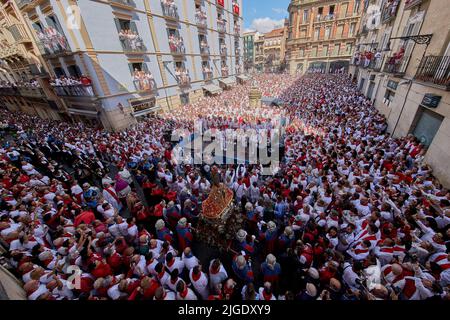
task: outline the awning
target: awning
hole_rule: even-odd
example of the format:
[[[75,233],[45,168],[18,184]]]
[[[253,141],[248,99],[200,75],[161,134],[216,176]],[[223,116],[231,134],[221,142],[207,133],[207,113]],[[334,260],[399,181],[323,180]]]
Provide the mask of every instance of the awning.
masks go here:
[[[68,108],[69,113],[73,114],[77,114],[89,116],[94,116],[96,117],[98,113],[96,112],[98,111],[85,110],[72,108]]]
[[[219,79],[219,83],[220,82],[226,85],[227,86],[231,86],[235,84],[235,80],[231,78],[222,78],[224,79]]]
[[[218,86],[211,84],[210,85],[206,85],[202,87],[205,90],[212,94],[217,94],[222,92],[224,90]]]
[[[238,75],[237,78],[242,81],[246,81],[251,80],[249,79],[251,78],[246,75]]]
[[[150,113],[155,112],[161,109],[161,107],[159,106],[155,106],[155,107],[144,109],[133,113],[133,114],[134,117],[138,117],[143,116]]]

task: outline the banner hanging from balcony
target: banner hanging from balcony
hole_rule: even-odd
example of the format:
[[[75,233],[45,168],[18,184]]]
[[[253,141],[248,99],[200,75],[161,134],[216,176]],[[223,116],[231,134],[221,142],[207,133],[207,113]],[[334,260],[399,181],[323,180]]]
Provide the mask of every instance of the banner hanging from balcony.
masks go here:
[[[223,7],[224,7],[224,0],[217,0],[217,4]]]

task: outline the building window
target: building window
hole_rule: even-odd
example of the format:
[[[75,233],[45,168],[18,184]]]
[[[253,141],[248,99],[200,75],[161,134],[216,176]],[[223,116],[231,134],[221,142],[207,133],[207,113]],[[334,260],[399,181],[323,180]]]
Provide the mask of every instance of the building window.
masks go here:
[[[328,56],[328,47],[329,49],[328,45],[324,45],[322,49],[322,56]]]
[[[331,34],[331,26],[327,26],[325,29],[325,39],[329,39]]]
[[[331,5],[329,9],[329,14],[332,15],[333,15],[335,10],[335,6],[333,5]]]
[[[311,54],[312,57],[316,57],[317,55],[317,51],[318,47],[317,46],[313,46],[315,47],[312,47]]]
[[[303,15],[303,23],[307,23],[309,20],[309,10],[304,10]]]
[[[444,119],[444,117],[423,107],[420,107],[417,113],[414,128],[412,132],[415,137],[420,140],[421,143],[426,146],[430,146]]]
[[[339,56],[340,52],[340,46],[339,44],[335,44],[334,47],[334,56]]]
[[[299,51],[299,57],[304,57],[304,50],[305,52],[304,48],[300,48]]]
[[[348,3],[343,3],[341,6],[340,14],[340,18],[344,18],[346,16],[348,7]]]
[[[349,32],[349,36],[352,37],[353,37],[356,27],[356,23],[351,23],[350,25]]]
[[[314,35],[314,39],[317,40],[319,39],[320,32],[320,28],[316,28],[315,31]]]
[[[353,13],[354,11],[354,13],[358,13],[359,11],[360,6],[361,2],[361,0],[355,0],[354,7]]]
[[[343,29],[343,25],[339,25],[337,28],[336,33],[336,37],[338,38],[342,37]]]
[[[388,106],[392,103],[395,97],[395,92],[388,88],[385,93],[383,102],[384,102],[385,105]]]
[[[346,52],[347,56],[349,54],[351,54],[352,50],[352,44],[350,43],[346,45]]]

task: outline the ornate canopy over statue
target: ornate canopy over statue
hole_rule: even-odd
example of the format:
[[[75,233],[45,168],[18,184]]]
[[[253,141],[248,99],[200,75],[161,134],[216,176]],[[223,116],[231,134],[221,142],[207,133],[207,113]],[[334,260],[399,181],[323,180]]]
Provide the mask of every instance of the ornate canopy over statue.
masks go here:
[[[233,191],[225,186],[220,180],[220,175],[216,166],[213,166],[211,170],[212,187],[209,196],[202,204],[202,211],[198,224],[196,238],[211,246],[215,246],[221,249],[226,249],[228,245],[228,241],[232,239],[239,228],[241,228],[243,222],[242,217],[238,210],[235,207],[233,201],[234,196]]]

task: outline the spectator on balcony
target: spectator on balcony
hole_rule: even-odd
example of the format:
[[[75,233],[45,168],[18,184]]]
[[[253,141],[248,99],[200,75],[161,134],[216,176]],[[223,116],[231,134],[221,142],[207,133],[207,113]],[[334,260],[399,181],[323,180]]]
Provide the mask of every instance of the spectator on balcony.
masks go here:
[[[161,1],[163,8],[163,13],[166,15],[173,17],[177,17],[177,6],[174,1],[175,0],[161,0]]]
[[[119,37],[120,41],[124,44],[125,48],[125,49],[133,51],[143,50],[143,41],[142,39],[136,31],[132,31],[129,29],[122,29],[119,33]]]
[[[133,75],[133,80],[135,84],[137,84],[138,89],[143,91],[152,90],[153,88],[154,80],[153,76],[151,72],[147,72],[136,68]]]
[[[184,47],[184,43],[182,37],[177,36],[174,34],[170,34],[169,37],[169,45],[171,52],[183,53],[185,49]]]

